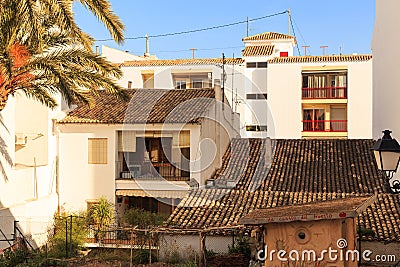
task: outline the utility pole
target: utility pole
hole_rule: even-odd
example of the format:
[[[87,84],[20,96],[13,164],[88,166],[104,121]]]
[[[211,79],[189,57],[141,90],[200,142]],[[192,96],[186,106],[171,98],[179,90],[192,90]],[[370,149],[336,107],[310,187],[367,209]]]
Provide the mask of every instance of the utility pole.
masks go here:
[[[225,85],[225,80],[226,76],[225,69],[225,56],[223,52],[222,54],[222,89],[221,87],[222,91],[222,103],[224,104],[225,92],[224,93],[225,87],[224,89]],[[224,105],[223,106],[222,104],[222,108],[224,111]]]
[[[291,23],[291,12],[289,7],[287,13],[288,11],[288,35],[291,35],[291,29],[290,31]]]
[[[328,48],[328,46],[324,45],[326,46],[320,46],[320,48],[322,49],[322,53],[325,57],[326,48]]]
[[[250,36],[249,35],[249,18],[248,15],[246,20],[247,26],[247,27],[246,30],[247,28],[246,33],[246,37]]]
[[[196,58],[195,57],[195,51],[198,49],[194,48],[189,48],[191,49],[188,49],[192,51],[192,59]]]
[[[304,49],[304,56],[308,55],[307,54],[307,49],[311,46],[304,45],[306,46],[302,46]]]

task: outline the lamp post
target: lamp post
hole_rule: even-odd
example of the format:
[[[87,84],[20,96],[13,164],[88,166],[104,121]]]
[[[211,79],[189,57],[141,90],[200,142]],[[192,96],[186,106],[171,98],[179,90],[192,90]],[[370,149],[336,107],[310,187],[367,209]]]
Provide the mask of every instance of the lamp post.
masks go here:
[[[392,193],[396,194],[400,194],[400,181],[396,180],[391,183],[390,180],[393,178],[394,174],[397,170],[399,164],[400,158],[400,145],[396,140],[391,137],[391,130],[384,130],[382,139],[378,139],[378,140],[373,146],[370,150],[373,150],[378,169],[384,173],[387,179],[390,188]]]

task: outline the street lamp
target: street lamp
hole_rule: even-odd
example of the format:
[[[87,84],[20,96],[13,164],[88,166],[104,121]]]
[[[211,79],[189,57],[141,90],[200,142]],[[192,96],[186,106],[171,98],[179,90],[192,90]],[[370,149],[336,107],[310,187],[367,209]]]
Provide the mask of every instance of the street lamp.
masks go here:
[[[376,142],[371,149],[373,150],[378,169],[384,173],[388,181],[389,186],[392,192],[392,193],[399,194],[400,192],[400,183],[397,179],[390,185],[390,180],[392,179],[394,174],[397,170],[399,164],[400,158],[400,145],[396,140],[391,137],[391,131],[386,129],[383,133],[383,137]]]

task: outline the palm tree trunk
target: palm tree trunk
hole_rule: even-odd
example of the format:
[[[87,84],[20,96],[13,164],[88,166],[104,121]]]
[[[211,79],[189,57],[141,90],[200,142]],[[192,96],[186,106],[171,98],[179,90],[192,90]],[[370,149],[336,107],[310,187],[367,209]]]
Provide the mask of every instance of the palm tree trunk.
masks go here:
[[[0,111],[1,111],[5,108],[8,98],[8,94],[7,94],[4,96],[0,94]]]

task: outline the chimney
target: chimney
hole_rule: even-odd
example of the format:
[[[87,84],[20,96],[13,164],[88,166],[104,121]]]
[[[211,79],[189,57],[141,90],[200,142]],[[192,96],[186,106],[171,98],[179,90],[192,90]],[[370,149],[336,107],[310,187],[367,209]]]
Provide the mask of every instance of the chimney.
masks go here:
[[[145,57],[149,57],[150,56],[149,49],[149,38],[147,34],[146,33],[145,39],[146,37],[146,50],[144,54]]]
[[[219,101],[222,101],[222,94],[221,83],[220,79],[214,79],[214,85],[215,99]]]
[[[98,55],[99,55],[99,46],[96,46],[95,49],[95,54]]]

